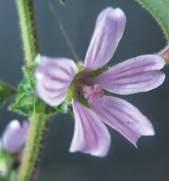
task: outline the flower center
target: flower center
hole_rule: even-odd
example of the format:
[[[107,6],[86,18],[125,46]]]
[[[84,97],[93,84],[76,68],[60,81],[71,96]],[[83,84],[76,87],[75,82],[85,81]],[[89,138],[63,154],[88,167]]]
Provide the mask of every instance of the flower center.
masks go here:
[[[101,87],[100,85],[94,83],[93,80],[94,75],[92,74],[96,73],[88,70],[84,70],[80,72],[75,76],[75,77],[72,83],[71,88],[72,93],[72,97],[76,99],[83,104],[87,106],[91,106],[90,105],[93,101],[99,97],[103,96],[104,95],[104,91]]]
[[[101,87],[100,85],[96,84],[95,84],[91,86],[84,85],[83,87],[83,91],[84,97],[89,101],[87,102],[91,103],[96,99],[103,96],[104,95],[104,91]]]

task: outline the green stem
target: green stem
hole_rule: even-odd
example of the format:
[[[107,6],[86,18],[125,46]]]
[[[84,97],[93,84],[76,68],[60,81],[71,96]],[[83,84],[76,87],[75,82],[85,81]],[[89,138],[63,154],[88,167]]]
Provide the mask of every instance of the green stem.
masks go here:
[[[19,18],[20,24],[21,33],[23,45],[25,58],[26,64],[28,66],[32,64],[36,56],[39,51],[37,38],[35,22],[34,2],[34,0],[16,0],[17,4]]]
[[[18,177],[18,181],[28,181],[32,180],[35,173],[42,147],[42,141],[44,140],[45,132],[44,132],[47,126],[48,122],[48,118],[47,116],[43,114],[43,110],[39,111],[38,109],[38,105],[36,103],[33,115],[30,116],[30,126],[28,136],[28,138],[24,152],[21,165],[20,168]],[[17,4],[19,18],[20,22],[20,26],[24,51],[25,57],[25,62],[26,66],[30,66],[34,63],[36,55],[39,53],[36,32],[35,19],[34,4],[34,0],[16,0]]]
[[[37,171],[36,168],[37,168],[39,159],[43,144],[45,133],[48,127],[48,122],[46,117],[39,115],[35,113],[32,118],[32,119],[29,130],[27,143],[24,152],[24,154],[18,178],[18,181],[28,181],[32,180]]]

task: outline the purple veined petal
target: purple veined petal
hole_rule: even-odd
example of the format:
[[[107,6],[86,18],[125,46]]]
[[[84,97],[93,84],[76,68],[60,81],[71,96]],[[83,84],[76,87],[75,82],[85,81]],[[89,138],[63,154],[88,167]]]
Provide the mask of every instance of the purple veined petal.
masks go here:
[[[117,131],[121,134],[129,141],[134,145],[137,147],[137,144],[136,146],[138,140],[141,136],[145,136],[154,135],[154,130],[152,125],[150,122],[138,109],[128,102],[119,98],[108,96],[103,96],[103,97],[96,99],[92,104],[93,108],[98,115],[102,118],[103,122],[111,127]]]
[[[95,29],[90,42],[89,47],[86,54],[84,66],[89,69],[95,70],[96,69],[101,67],[110,61],[121,39],[124,32],[126,21],[126,17],[124,13],[121,9],[118,8],[114,9],[110,7],[108,7],[101,12],[97,19]]]
[[[70,152],[74,152],[78,151],[96,156],[102,157],[106,156],[109,150],[110,146],[111,139],[108,130],[105,125],[101,122],[101,120],[96,114],[96,113],[74,100],[73,101],[73,109],[75,120],[75,124],[74,133],[70,148]]]
[[[2,135],[2,140],[1,145],[3,149],[11,153],[13,153],[21,151],[24,144],[25,144],[28,130],[29,126],[29,125],[28,121],[23,121],[21,125],[18,120],[15,120],[11,121],[5,130],[3,136]]]
[[[38,96],[48,104],[51,106],[57,106],[62,103],[65,99],[67,95],[67,91],[74,77],[78,71],[78,70],[75,64],[71,59],[65,58],[55,58],[45,57],[41,56],[41,61],[37,69],[35,74],[36,80],[36,88]]]
[[[103,88],[104,89],[111,92],[123,95],[128,94],[132,94],[141,92],[145,92],[156,88],[162,84],[164,82],[165,78],[165,74],[159,71],[159,70],[163,68],[165,64],[164,60],[159,56],[157,55],[142,55],[128,60],[118,64],[112,67],[102,74],[97,77],[93,80],[95,83],[100,84]]]

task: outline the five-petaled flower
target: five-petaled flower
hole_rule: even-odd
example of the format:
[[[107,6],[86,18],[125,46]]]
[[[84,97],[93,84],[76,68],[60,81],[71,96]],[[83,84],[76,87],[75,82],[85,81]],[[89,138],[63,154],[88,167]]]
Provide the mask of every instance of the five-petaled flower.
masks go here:
[[[132,94],[149,91],[161,85],[165,79],[165,75],[160,71],[166,63],[164,61],[160,56],[153,54],[139,56],[125,61],[109,68],[105,66],[111,59],[122,37],[125,27],[126,21],[126,17],[123,11],[118,8],[114,9],[109,6],[100,13],[97,19],[94,32],[88,49],[86,55],[85,60],[83,65],[76,65],[71,59],[65,58],[59,58],[41,57],[41,60],[35,74],[37,82],[36,84],[38,96],[51,106],[57,106],[67,99],[68,95],[71,95],[71,99],[75,120],[75,124],[74,133],[70,149],[71,152],[79,151],[97,156],[105,156],[108,152],[111,140],[108,130],[105,124],[108,125],[120,133],[129,141],[136,146],[138,139],[142,136],[154,135],[154,130],[152,125],[148,119],[135,107],[128,102],[119,98],[112,96],[108,96],[108,92],[124,95]]]
[[[17,120],[12,120],[8,125],[5,130],[0,141],[0,145],[1,149],[2,149],[12,154],[12,153],[16,153],[22,151],[24,145],[26,141],[27,134],[29,126],[29,125],[28,121],[24,121],[21,123]]]

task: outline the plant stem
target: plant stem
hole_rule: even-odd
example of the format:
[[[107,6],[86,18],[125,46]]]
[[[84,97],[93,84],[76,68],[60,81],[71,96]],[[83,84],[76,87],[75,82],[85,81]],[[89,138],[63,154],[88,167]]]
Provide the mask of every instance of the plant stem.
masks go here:
[[[43,117],[39,114],[39,115],[35,113],[32,118],[32,119],[29,130],[27,143],[24,152],[24,154],[18,178],[18,181],[28,181],[32,180],[37,170],[36,170],[38,163],[40,154],[42,149],[45,133],[48,127],[48,123],[47,118]]]
[[[27,67],[28,66],[32,64],[36,56],[39,51],[37,37],[35,22],[34,2],[34,0],[16,0],[17,4],[18,13],[19,17],[21,34],[23,44],[24,54]]]
[[[48,118],[47,116],[43,114],[43,110],[39,111],[38,109],[38,105],[36,103],[35,108],[33,113],[30,117],[30,125],[27,142],[25,147],[21,165],[20,168],[18,177],[18,181],[30,181],[32,180],[35,173],[42,147],[42,141],[44,140],[45,132],[48,122]],[[26,66],[30,66],[34,63],[35,59],[35,58],[39,52],[37,39],[36,32],[35,19],[34,4],[34,0],[16,0],[17,4],[18,13],[20,22],[20,26],[22,37],[23,46],[25,58],[25,62]],[[35,99],[36,101],[36,96]]]

